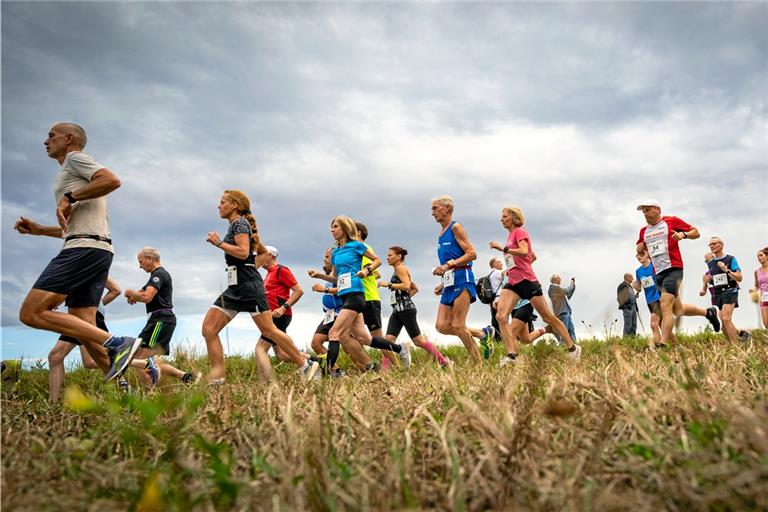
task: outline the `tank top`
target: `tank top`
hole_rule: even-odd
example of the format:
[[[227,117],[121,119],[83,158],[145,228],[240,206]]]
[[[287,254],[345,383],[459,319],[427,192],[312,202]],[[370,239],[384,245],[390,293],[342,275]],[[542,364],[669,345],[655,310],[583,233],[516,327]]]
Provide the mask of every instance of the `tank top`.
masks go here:
[[[439,236],[438,243],[438,256],[440,264],[443,265],[447,263],[451,259],[455,260],[463,256],[465,253],[458,243],[452,229],[456,221],[452,221],[443,233]],[[469,262],[465,266],[471,267],[473,262]]]
[[[390,301],[393,311],[399,312],[416,308],[413,302],[409,291],[405,291],[393,289],[390,292]],[[393,274],[389,282],[392,284],[398,284],[402,282],[395,272]]]
[[[758,288],[760,295],[760,302],[768,302],[768,271],[764,271],[759,268],[756,270],[757,276],[757,280]]]
[[[237,277],[237,284],[241,284],[250,280],[262,280],[255,266],[255,255],[249,252],[249,255],[244,259],[240,259],[225,252],[225,261],[229,271],[230,268],[234,267]],[[250,224],[246,219],[241,217],[231,222],[223,241],[225,243],[236,245],[235,236],[244,233],[248,235],[250,244],[250,238],[253,233]]]
[[[714,258],[707,263],[712,281],[711,281],[715,294],[721,293],[724,291],[734,289],[738,289],[738,283],[731,277],[732,276],[719,268],[718,263],[723,262],[727,269],[731,269],[734,257],[726,254],[721,258]]]

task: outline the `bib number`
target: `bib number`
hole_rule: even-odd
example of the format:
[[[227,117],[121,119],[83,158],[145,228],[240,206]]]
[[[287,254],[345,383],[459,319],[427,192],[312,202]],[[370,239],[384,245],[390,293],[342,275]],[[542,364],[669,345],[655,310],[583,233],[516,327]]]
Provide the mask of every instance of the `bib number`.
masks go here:
[[[515,261],[514,259],[514,255],[510,254],[506,254],[504,257],[505,262],[507,269],[511,269],[516,267]]]
[[[712,276],[713,280],[713,286],[717,287],[722,286],[727,286],[728,282],[728,279],[727,274],[716,274]]]
[[[352,284],[352,278],[351,273],[345,273],[338,276],[338,290],[341,291],[351,288]]]
[[[447,271],[443,274],[441,278],[442,282],[444,288],[454,286],[454,269],[453,271],[452,269]]]
[[[226,269],[228,286],[234,286],[238,284],[237,268],[234,266],[228,266]]]
[[[761,293],[761,302],[768,302],[768,291]]]
[[[329,310],[324,313],[324,315],[323,324],[326,325],[331,323],[334,321],[336,314],[334,310]]]
[[[396,292],[395,290],[391,290],[390,295],[390,304],[391,306],[395,306],[396,304]]]
[[[641,284],[644,289],[649,288],[655,286],[654,280],[652,276],[641,277]]]
[[[660,242],[655,242],[657,243],[652,243],[648,248],[649,254],[653,257],[661,255],[664,253],[664,244]]]

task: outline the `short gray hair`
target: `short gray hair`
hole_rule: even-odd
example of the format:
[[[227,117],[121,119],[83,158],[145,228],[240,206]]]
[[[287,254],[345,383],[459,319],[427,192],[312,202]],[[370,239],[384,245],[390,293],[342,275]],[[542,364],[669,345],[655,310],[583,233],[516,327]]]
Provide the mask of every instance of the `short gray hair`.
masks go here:
[[[160,254],[158,250],[154,248],[150,247],[144,247],[139,251],[139,255],[143,257],[148,257],[155,261],[160,261]]]
[[[550,283],[554,283],[555,281],[559,276],[558,274],[553,274],[550,279]]]
[[[450,212],[454,212],[454,201],[452,197],[448,195],[442,195],[437,197],[433,198],[431,202],[440,204],[440,205],[448,208]]]

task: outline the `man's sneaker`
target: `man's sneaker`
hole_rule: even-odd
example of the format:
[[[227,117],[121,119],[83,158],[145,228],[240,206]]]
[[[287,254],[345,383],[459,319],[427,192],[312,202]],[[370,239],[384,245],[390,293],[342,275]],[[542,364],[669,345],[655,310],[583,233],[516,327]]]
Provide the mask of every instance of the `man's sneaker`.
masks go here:
[[[411,348],[409,342],[405,342],[400,344],[401,350],[398,355],[402,361],[405,368],[409,368],[411,364]]]
[[[113,337],[104,345],[109,357],[110,363],[110,368],[103,380],[107,382],[124,373],[127,368],[134,357],[142,342],[141,338],[123,337]]]
[[[508,366],[514,366],[516,362],[516,357],[515,359],[511,358],[507,355],[506,354],[499,362],[498,367],[500,368]]]
[[[181,379],[182,383],[190,385],[195,384],[199,382],[202,376],[202,374],[198,372],[185,372]]]
[[[161,375],[161,371],[159,365],[158,365],[154,356],[151,356],[146,359],[146,365],[143,371],[149,376],[152,387],[158,383]]]
[[[311,381],[318,370],[319,366],[318,362],[312,361],[307,361],[303,367],[298,370],[301,376],[301,380],[306,381]]]
[[[124,379],[121,379],[117,381],[117,382],[119,390],[125,393],[129,393],[131,390],[131,388],[128,382]]]
[[[744,343],[748,343],[751,339],[751,334],[750,332],[745,330],[741,330],[739,333],[739,337],[740,341]]]
[[[720,322],[718,318],[717,312],[717,308],[714,305],[706,309],[706,318],[711,324],[713,328],[714,332],[720,332],[721,327]]]
[[[494,350],[493,338],[495,337],[496,332],[494,326],[488,326],[482,329],[483,335],[480,342],[482,353],[483,358],[487,360],[490,359],[493,354]]]
[[[582,350],[580,346],[576,344],[574,344],[575,349],[573,351],[569,350],[568,351],[568,356],[573,360],[579,360],[580,358],[581,352]]]

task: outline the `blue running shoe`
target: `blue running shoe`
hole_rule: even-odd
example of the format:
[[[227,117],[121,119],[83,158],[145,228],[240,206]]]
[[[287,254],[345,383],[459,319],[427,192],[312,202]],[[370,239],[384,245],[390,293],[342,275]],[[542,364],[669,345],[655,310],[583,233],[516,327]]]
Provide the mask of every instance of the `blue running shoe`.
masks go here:
[[[494,346],[493,341],[496,332],[494,326],[488,326],[482,329],[484,335],[480,342],[482,350],[482,354],[483,358],[487,360],[490,359],[493,354],[494,350]]]
[[[159,366],[156,361],[155,356],[151,356],[147,358],[146,366],[143,371],[149,376],[152,387],[158,383],[161,375],[161,371]]]
[[[141,344],[141,338],[123,337],[114,337],[114,336],[104,344],[106,350],[110,361],[110,368],[103,380],[107,382],[124,373],[132,360]]]

